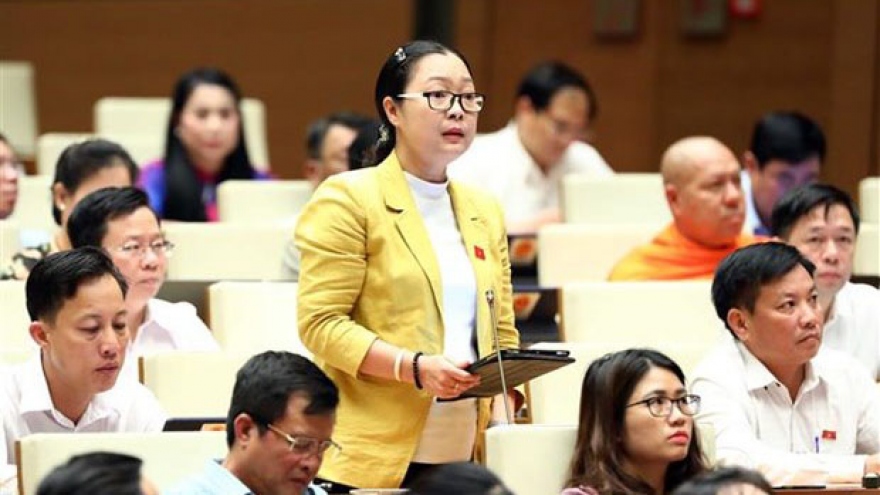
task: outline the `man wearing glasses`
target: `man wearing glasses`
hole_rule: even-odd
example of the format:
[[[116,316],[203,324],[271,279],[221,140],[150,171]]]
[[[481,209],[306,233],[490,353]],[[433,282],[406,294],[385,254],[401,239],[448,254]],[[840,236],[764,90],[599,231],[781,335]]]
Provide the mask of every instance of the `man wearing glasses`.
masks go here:
[[[339,399],[337,387],[319,368],[306,358],[289,352],[268,351],[253,357],[238,371],[226,424],[228,454],[224,460],[209,460],[204,471],[167,493],[184,495],[307,494],[326,494],[324,490],[312,483],[326,453],[331,456],[340,448],[331,438],[335,422],[335,412]]]
[[[712,295],[717,314],[725,323],[733,338],[726,339],[698,366],[692,384],[692,391],[702,397],[702,410],[696,421],[712,423],[715,431],[716,456],[721,463],[738,464],[760,469],[774,485],[823,485],[836,482],[858,482],[865,473],[880,472],[880,408],[875,384],[865,369],[852,358],[833,350],[822,348],[823,324],[814,275],[815,266],[794,247],[781,243],[771,242],[742,248],[729,255],[718,267],[712,289]]]
[[[126,298],[127,321],[130,332],[129,358],[124,370],[125,378],[137,379],[137,363],[139,357],[170,351],[210,352],[220,350],[210,331],[198,316],[193,305],[186,302],[171,302],[155,298],[165,279],[169,257],[175,245],[165,238],[158,216],[150,207],[148,197],[144,191],[133,187],[110,187],[94,191],[81,200],[72,211],[67,223],[68,237],[73,247],[90,246],[101,248],[108,254],[129,285],[129,292]]]
[[[487,188],[500,200],[505,212],[508,231],[512,233],[535,233],[542,225],[560,221],[559,204],[559,191],[563,176],[570,173],[584,173],[598,175],[611,175],[613,171],[595,149],[587,143],[590,123],[596,117],[597,105],[592,88],[582,76],[570,67],[556,62],[544,62],[534,67],[522,80],[517,91],[514,118],[506,127],[494,133],[477,136],[468,151],[449,166],[450,177]]]

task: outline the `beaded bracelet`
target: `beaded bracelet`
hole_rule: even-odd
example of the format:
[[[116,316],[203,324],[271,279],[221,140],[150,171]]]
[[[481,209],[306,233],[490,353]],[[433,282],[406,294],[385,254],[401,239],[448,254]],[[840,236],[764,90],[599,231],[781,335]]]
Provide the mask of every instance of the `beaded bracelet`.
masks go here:
[[[422,384],[420,380],[420,373],[418,361],[423,354],[423,352],[415,352],[412,363],[413,373],[413,377],[414,383],[416,388],[420,390],[423,388]]]

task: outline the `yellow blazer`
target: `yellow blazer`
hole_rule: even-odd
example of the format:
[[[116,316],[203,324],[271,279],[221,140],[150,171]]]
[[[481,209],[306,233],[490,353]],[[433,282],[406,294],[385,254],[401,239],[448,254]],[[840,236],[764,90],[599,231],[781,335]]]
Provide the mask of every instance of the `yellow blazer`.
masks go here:
[[[317,189],[299,219],[294,239],[301,253],[298,300],[298,327],[303,342],[314,354],[316,362],[339,387],[341,397],[334,438],[343,447],[342,453],[325,455],[320,476],[355,487],[397,487],[401,483],[421,435],[433,398],[409,384],[357,374],[370,345],[378,338],[402,348],[432,354],[443,354],[442,282],[434,250],[395,153],[377,166],[330,177]],[[478,355],[483,356],[494,351],[490,311],[483,295],[489,288],[494,289],[501,348],[518,348],[520,339],[514,325],[509,259],[502,212],[496,201],[485,194],[457,183],[450,183],[449,190],[456,220],[472,264],[477,282],[477,317]],[[488,424],[490,401],[481,399],[478,432]]]

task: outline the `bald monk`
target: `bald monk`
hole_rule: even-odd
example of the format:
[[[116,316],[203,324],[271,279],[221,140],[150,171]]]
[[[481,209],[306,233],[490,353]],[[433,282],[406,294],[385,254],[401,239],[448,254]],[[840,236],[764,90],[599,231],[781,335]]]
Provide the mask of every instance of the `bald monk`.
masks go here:
[[[712,278],[717,264],[737,248],[754,243],[757,239],[742,232],[745,219],[745,205],[740,183],[740,166],[733,153],[718,140],[710,137],[687,137],[672,144],[663,155],[661,168],[666,198],[673,217],[673,223],[660,232],[649,244],[634,249],[615,266],[608,279],[613,281],[634,280],[679,280]]]

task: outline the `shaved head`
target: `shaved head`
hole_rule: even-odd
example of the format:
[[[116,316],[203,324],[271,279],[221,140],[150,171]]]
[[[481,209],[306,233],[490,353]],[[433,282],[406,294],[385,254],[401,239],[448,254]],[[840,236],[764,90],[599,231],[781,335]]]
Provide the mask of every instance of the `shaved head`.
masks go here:
[[[681,139],[672,144],[664,153],[661,163],[661,174],[665,184],[673,183],[679,185],[693,177],[695,170],[703,164],[720,159],[737,161],[735,156],[725,145],[715,138],[706,136],[695,136]]]
[[[728,245],[740,234],[745,218],[744,201],[740,185],[740,166],[734,154],[725,145],[715,138],[704,136],[696,136],[682,139],[672,144],[662,156],[661,172],[664,182],[666,195],[676,226],[683,235],[693,241],[706,246],[717,247]]]

